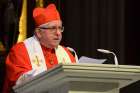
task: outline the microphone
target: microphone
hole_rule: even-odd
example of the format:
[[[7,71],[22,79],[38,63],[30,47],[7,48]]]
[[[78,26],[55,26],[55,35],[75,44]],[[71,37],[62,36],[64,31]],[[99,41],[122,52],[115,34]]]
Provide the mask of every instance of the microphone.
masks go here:
[[[113,52],[108,50],[102,49],[97,49],[97,51],[104,53],[110,54],[108,53],[110,53],[114,55],[114,57],[115,65],[118,66],[119,64],[118,65],[118,60],[116,54]]]

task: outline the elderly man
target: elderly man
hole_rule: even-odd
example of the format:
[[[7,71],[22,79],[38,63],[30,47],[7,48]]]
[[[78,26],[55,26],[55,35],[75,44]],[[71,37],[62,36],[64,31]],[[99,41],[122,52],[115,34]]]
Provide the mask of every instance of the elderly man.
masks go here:
[[[44,71],[46,71],[51,68],[60,63],[76,63],[77,61],[77,57],[75,53],[75,57],[69,50],[69,49],[63,46],[59,45],[60,42],[62,38],[62,33],[64,29],[64,28],[62,25],[62,21],[61,21],[59,13],[56,8],[54,4],[50,4],[45,8],[35,8],[33,11],[33,17],[35,21],[36,25],[35,32],[34,36],[31,37],[27,39],[23,42],[18,43],[12,47],[12,48],[6,60],[6,77],[5,82],[4,89],[3,93],[8,93],[12,87],[13,86],[17,84],[19,84],[26,80],[27,80],[32,77],[35,76]]]

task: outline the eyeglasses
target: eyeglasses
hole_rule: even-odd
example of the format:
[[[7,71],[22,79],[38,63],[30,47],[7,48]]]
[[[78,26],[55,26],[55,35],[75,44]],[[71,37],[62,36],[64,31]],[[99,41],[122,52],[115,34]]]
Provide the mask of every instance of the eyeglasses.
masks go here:
[[[48,30],[49,30],[53,33],[57,31],[58,29],[58,31],[63,32],[64,31],[64,27],[62,26],[57,26],[59,27],[53,26],[51,27],[38,27],[39,29]]]

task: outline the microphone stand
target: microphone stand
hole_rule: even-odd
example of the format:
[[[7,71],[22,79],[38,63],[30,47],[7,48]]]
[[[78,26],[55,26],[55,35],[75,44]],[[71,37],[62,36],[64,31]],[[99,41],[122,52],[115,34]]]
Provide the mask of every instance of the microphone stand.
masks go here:
[[[113,54],[114,58],[115,65],[118,66],[119,64],[118,65],[118,60],[116,54],[114,52],[107,50],[101,49],[97,49],[97,51],[104,53],[110,54],[109,53]]]

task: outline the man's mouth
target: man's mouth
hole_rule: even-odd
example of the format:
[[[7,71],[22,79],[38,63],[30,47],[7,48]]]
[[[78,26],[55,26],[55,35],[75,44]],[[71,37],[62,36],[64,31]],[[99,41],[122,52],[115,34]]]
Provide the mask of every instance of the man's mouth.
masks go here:
[[[59,40],[59,38],[55,38],[52,40]]]

